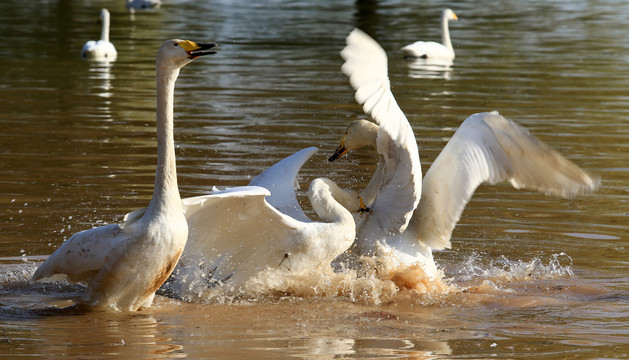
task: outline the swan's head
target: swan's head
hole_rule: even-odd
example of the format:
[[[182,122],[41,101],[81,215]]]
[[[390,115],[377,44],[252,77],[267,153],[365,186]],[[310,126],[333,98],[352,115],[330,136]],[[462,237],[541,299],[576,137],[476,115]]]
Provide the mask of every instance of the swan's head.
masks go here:
[[[329,157],[328,161],[333,161],[350,151],[365,146],[376,146],[376,138],[379,127],[375,123],[365,120],[358,120],[351,123],[348,127],[344,136],[334,154]]]
[[[442,17],[448,20],[458,20],[458,16],[450,9],[444,9],[442,15]]]
[[[201,56],[215,54],[217,51],[217,44],[213,43],[205,44],[200,44],[187,40],[172,39],[164,42],[158,51],[157,56],[157,62],[158,66],[164,66],[172,68],[181,68],[193,60]]]
[[[109,22],[110,16],[110,15],[109,11],[105,8],[101,9],[99,17],[100,17],[100,21],[104,23],[107,22]]]

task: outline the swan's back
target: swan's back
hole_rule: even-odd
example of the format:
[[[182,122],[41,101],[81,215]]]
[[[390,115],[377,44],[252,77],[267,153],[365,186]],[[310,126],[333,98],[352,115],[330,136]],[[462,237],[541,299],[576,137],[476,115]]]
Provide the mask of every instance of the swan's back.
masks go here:
[[[450,59],[454,59],[455,55],[454,52],[442,44],[436,42],[430,41],[418,41],[411,44],[405,46],[401,49],[406,57],[427,59],[431,58]]]
[[[82,58],[90,60],[112,61],[116,60],[117,56],[117,52],[114,45],[110,42],[101,40],[95,41],[87,41],[82,49],[81,54]]]

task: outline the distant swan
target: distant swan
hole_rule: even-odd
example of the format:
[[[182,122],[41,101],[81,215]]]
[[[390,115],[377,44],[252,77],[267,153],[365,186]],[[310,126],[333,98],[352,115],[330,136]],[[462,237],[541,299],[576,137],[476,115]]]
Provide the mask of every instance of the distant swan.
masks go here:
[[[433,277],[438,273],[431,251],[449,248],[451,234],[464,208],[477,187],[482,183],[493,184],[507,180],[516,188],[526,188],[566,197],[595,190],[600,182],[531,135],[523,128],[495,112],[474,114],[465,120],[430,167],[420,186],[416,178],[421,175],[418,157],[412,161],[405,157],[417,146],[414,134],[404,131],[405,136],[399,136],[392,141],[387,128],[405,129],[410,126],[391,93],[387,70],[387,58],[383,49],[364,32],[356,29],[349,34],[346,47],[341,54],[346,61],[342,68],[356,91],[356,100],[380,126],[364,120],[353,122],[331,160],[359,147],[369,145],[377,148],[380,160],[373,177],[361,196],[366,205],[372,207],[357,223],[356,247],[360,253],[381,255],[393,253],[402,264],[420,263],[427,275]],[[408,210],[415,198],[419,200],[417,208]],[[405,225],[396,230],[387,224]],[[406,224],[400,220],[409,218]],[[391,186],[392,180],[397,186]]]
[[[457,15],[450,9],[444,9],[441,18],[442,44],[430,41],[418,41],[405,46],[401,49],[407,57],[420,58],[428,58],[426,59],[435,58],[453,60],[455,56],[454,50],[450,39],[448,22],[451,20],[458,20]]]
[[[117,52],[113,44],[109,40],[110,18],[110,12],[106,9],[102,9],[100,13],[100,19],[102,23],[101,34],[100,40],[96,41],[92,40],[87,42],[83,47],[81,53],[82,58],[90,60],[101,61],[115,61],[117,57]]]
[[[177,180],[173,134],[173,106],[175,82],[182,67],[198,57],[215,53],[215,44],[198,44],[185,40],[169,40],[162,45],[157,53],[156,67],[157,89],[157,136],[158,158],[153,197],[145,211],[135,213],[121,224],[112,224],[76,233],[61,245],[34,273],[33,281],[64,274],[69,281],[86,284],[88,289],[79,301],[89,307],[131,311],[151,306],[156,291],[170,275],[185,247],[188,230],[177,185]]]
[[[161,0],[127,0],[126,2],[126,6],[129,12],[133,13],[136,10],[152,10],[160,8],[161,4]]]
[[[330,262],[349,248],[355,237],[355,224],[352,216],[346,207],[357,207],[358,196],[354,192],[341,189],[329,179],[317,178],[311,182],[308,192],[308,196],[313,209],[322,221],[312,221],[304,214],[295,197],[295,186],[298,172],[303,163],[318,150],[311,147],[302,150],[279,162],[251,181],[250,186],[240,187],[214,192],[208,195],[183,199],[184,212],[189,228],[188,241],[180,262],[174,273],[174,277],[168,285],[169,290],[185,298],[196,295],[198,284],[203,288],[224,283],[236,290],[245,282],[266,269],[281,269],[292,272],[330,267]]]

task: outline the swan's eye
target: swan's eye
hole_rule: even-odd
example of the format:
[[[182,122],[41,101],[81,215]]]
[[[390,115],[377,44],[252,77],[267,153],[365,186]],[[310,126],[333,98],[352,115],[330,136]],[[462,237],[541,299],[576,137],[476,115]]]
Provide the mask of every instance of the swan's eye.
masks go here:
[[[174,46],[179,46],[178,43],[174,43]]]

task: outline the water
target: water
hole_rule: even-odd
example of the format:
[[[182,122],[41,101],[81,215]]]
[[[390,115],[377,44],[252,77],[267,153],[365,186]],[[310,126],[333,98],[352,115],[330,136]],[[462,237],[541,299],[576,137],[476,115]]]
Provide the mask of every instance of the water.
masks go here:
[[[290,357],[317,358],[350,357],[483,358],[624,358],[629,357],[627,231],[629,192],[628,171],[629,4],[622,1],[471,1],[462,3],[383,1],[256,2],[250,1],[166,1],[159,12],[128,17],[122,3],[103,2],[8,1],[0,3],[0,150],[0,357],[65,358]],[[155,161],[154,96],[154,53],[163,40],[176,37],[221,43],[221,53],[186,66],[177,82],[175,120],[180,191],[184,197],[206,193],[214,185],[242,185],[274,162],[302,148],[315,145],[322,150],[302,169],[302,189],[314,178],[324,175],[347,187],[363,188],[375,166],[375,153],[368,151],[331,164],[324,159],[334,150],[347,124],[363,115],[340,68],[345,35],[357,25],[378,39],[390,56],[390,76],[396,98],[415,130],[425,171],[459,124],[473,112],[496,110],[513,119],[585,169],[602,177],[602,187],[593,195],[566,200],[513,189],[507,184],[479,187],[453,234],[453,249],[435,254],[452,290],[420,293],[392,288],[390,281],[353,273],[318,274],[293,281],[291,289],[266,287],[248,297],[195,304],[159,297],[151,309],[132,314],[70,314],[41,309],[80,293],[81,289],[67,284],[33,284],[28,280],[37,265],[73,232],[116,221],[129,211],[146,205],[152,193]],[[399,48],[418,39],[439,40],[438,17],[443,7],[451,5],[461,20],[449,24],[457,57],[451,68],[415,69],[403,59]],[[83,43],[99,36],[98,11],[107,6],[112,14],[111,38],[118,50],[118,60],[109,67],[85,62],[79,56]]]

